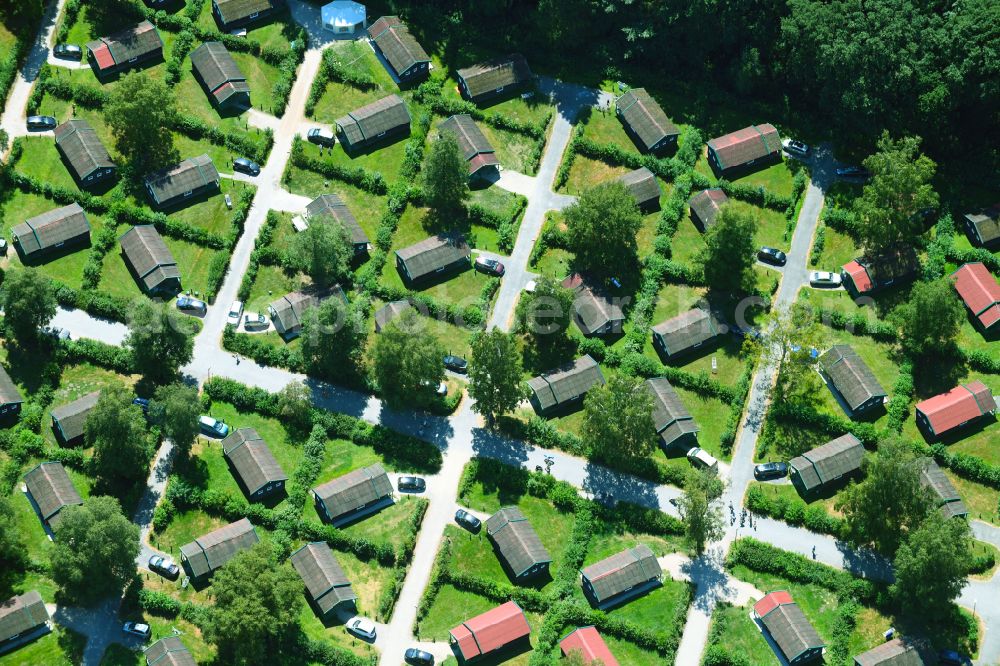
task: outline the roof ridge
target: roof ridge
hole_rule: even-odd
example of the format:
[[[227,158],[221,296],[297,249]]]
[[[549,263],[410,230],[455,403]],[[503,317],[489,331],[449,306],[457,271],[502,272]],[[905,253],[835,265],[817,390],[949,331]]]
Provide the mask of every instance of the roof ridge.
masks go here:
[[[663,133],[666,134],[666,130],[662,127],[658,120],[655,119],[652,113],[646,106],[636,94],[636,102],[646,113],[651,122]],[[647,94],[652,100],[651,95]]]

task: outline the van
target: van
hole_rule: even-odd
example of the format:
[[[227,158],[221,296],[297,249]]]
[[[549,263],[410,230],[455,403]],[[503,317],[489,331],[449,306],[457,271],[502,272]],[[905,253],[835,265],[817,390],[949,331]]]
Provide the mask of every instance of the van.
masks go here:
[[[716,474],[718,473],[718,461],[706,451],[698,447],[693,447],[686,453],[687,457],[693,466],[697,468],[704,468],[709,470]]]

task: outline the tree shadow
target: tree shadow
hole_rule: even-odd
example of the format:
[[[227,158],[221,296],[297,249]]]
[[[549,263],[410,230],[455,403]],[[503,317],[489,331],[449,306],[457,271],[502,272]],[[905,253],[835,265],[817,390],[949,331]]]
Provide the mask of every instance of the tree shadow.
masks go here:
[[[541,374],[552,370],[575,359],[578,352],[579,341],[564,333],[555,333],[548,335],[544,335],[537,340],[529,336],[522,348],[522,362],[524,369],[534,374]]]
[[[648,508],[660,509],[660,502],[657,493],[657,484],[637,477],[629,473],[616,470],[588,461],[585,467],[585,477],[582,485],[583,489],[591,495],[595,501],[614,507],[618,502],[625,502]]]
[[[963,361],[959,355],[956,347],[952,344],[951,348],[939,350],[932,354],[922,356],[914,368],[914,380],[916,396],[921,399],[933,396],[950,390],[956,386],[968,373]]]
[[[56,362],[54,351],[55,344],[52,339],[46,336],[40,336],[38,340],[24,345],[8,338],[6,342],[8,372],[12,379],[32,395],[38,394],[43,388],[48,387],[55,391],[59,386],[63,367]]]
[[[501,505],[515,504],[528,493],[529,471],[523,467],[529,459],[524,445],[501,435],[484,429],[474,429],[473,434],[473,450],[476,456],[480,457],[477,479],[482,486],[485,494],[497,494]]]

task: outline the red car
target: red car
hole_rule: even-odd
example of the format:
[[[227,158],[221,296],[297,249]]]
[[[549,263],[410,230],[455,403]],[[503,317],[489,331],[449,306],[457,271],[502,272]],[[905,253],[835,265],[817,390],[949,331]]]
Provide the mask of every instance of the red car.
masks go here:
[[[475,267],[478,271],[498,277],[503,276],[505,271],[504,265],[500,261],[490,258],[480,257],[475,260]]]

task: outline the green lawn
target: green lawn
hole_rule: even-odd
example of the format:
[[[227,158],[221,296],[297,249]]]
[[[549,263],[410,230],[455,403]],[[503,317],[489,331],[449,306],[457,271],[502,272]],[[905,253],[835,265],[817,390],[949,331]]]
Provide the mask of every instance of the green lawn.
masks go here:
[[[783,161],[734,180],[733,182],[743,185],[763,186],[771,192],[780,196],[790,196],[792,192],[793,171],[788,162]]]
[[[397,549],[401,547],[407,530],[406,526],[419,507],[419,500],[413,496],[404,494],[392,505],[374,514],[361,519],[341,529],[348,535],[359,538],[365,538],[377,542],[388,543]],[[310,504],[314,512],[314,505]]]
[[[769,246],[788,251],[790,247],[790,238],[785,238],[786,221],[783,213],[772,209],[754,206],[746,202],[730,198],[728,205],[738,210],[750,213],[757,222],[757,229],[755,237],[755,244]]]
[[[851,237],[832,228],[827,226],[824,232],[824,248],[815,264],[809,264],[819,270],[838,272],[842,266],[861,255],[861,251]]]
[[[231,167],[233,159],[241,156],[222,146],[218,146],[204,139],[197,141],[177,132],[174,132],[174,146],[181,160],[196,157],[206,153],[211,159],[218,171],[222,173],[228,173],[232,171]]]
[[[445,352],[467,358],[469,358],[471,337],[475,330],[448,322],[426,317],[426,332],[438,340]]]
[[[355,637],[348,632],[342,623],[335,619],[331,620],[325,625],[316,615],[308,604],[304,604],[300,616],[299,624],[304,634],[313,640],[330,642],[355,654],[363,657],[377,654],[372,645]],[[360,614],[368,616],[374,615],[361,608],[361,598],[357,602]],[[352,585],[357,593],[357,579],[351,573]],[[343,553],[336,553],[337,559],[342,562]]]
[[[678,613],[685,614],[680,608],[686,608],[690,600],[689,584],[685,582],[675,581],[666,575],[661,586],[643,595],[607,611],[608,616],[640,626],[649,631],[658,633],[664,630],[667,621]],[[581,587],[576,585],[572,597],[584,604],[588,603]]]
[[[532,271],[561,282],[571,271],[571,263],[573,259],[573,255],[569,251],[557,248],[547,250],[535,265],[531,266]]]
[[[53,632],[0,657],[0,666],[35,666],[43,664],[47,666],[71,666],[81,663],[84,649],[87,641],[86,637],[62,626],[55,625]]]
[[[584,135],[588,138],[603,144],[615,144],[626,150],[636,151],[635,145],[631,138],[625,130],[621,122],[613,109],[606,111],[599,111],[595,109],[591,111],[584,125]]]
[[[538,125],[554,109],[546,97],[536,93],[527,99],[522,99],[519,94],[487,101],[478,106],[487,114],[496,113],[508,116],[520,122]],[[444,97],[455,99],[461,99],[456,82],[450,78],[445,83],[442,90]],[[467,61],[451,63],[457,68],[473,64],[475,59],[468,59]]]
[[[281,268],[267,265],[261,265],[258,270],[257,276],[250,293],[246,306],[246,311],[266,314],[268,305],[275,300],[288,293],[298,290],[303,286],[305,279],[302,275],[290,276]]]
[[[247,37],[260,43],[263,48],[273,47],[282,50],[287,50],[290,45],[290,39],[289,32],[292,27],[290,17],[286,13],[275,16],[273,20],[268,21],[248,27]],[[220,27],[216,22],[212,13],[212,2],[206,2],[196,24],[208,30],[219,31]]]
[[[189,59],[183,67],[181,79],[174,88],[179,110],[197,117],[203,121],[226,131],[238,131],[249,134],[254,137],[262,136],[262,131],[248,127],[246,112],[238,113],[227,111],[222,116],[213,105],[204,89],[195,77]],[[266,113],[274,113],[271,106],[272,88],[280,73],[277,68],[252,55],[230,51],[250,86],[251,106]]]
[[[445,528],[445,538],[451,543],[451,558],[448,566],[449,570],[457,573],[476,576],[502,584],[508,584],[510,581],[493,548],[484,530],[477,534],[473,534],[454,525],[450,525]]]
[[[337,82],[329,82],[324,94],[316,105],[312,118],[320,122],[332,124],[340,117],[358,108],[394,93],[398,93],[398,88],[372,49],[362,42],[339,44],[336,52],[342,62],[350,63],[351,69],[365,72],[374,79],[377,85],[376,89],[365,91]]]
[[[213,517],[199,510],[180,511],[164,531],[155,537],[155,541],[151,538],[153,545],[175,556],[175,560],[179,561],[180,547],[229,523],[225,519]],[[259,535],[261,530],[257,530]]]
[[[76,182],[64,163],[53,139],[47,136],[30,136],[22,139],[23,151],[22,156],[14,167],[20,172],[33,177],[43,182],[75,191],[79,189]]]
[[[335,556],[351,583],[353,590],[358,597],[357,606],[360,613],[375,619],[379,599],[383,590],[390,582],[391,572],[389,568],[380,566],[374,561],[364,562],[351,553],[340,551],[335,551]],[[379,621],[388,621],[388,618],[380,618]]]
[[[217,235],[226,236],[232,231],[233,227],[232,221],[233,211],[225,205],[225,195],[229,194],[235,206],[241,191],[248,188],[255,190],[255,186],[240,182],[227,179],[221,179],[219,192],[200,197],[193,203],[182,208],[167,213],[168,218],[200,228]],[[225,166],[217,164],[219,170],[225,170]]]
[[[314,172],[290,167],[285,185],[291,192],[311,198],[330,193],[338,194],[352,211],[360,225],[372,241],[374,241],[381,217],[386,212],[386,199],[336,180],[325,180],[323,176]]]
[[[621,666],[647,666],[650,664],[661,663],[663,657],[655,652],[644,649],[632,643],[605,634],[601,635],[613,655]],[[567,627],[567,633],[572,629]]]
[[[478,123],[481,129],[488,140],[494,148],[498,159],[503,168],[510,169],[531,176],[535,175],[537,168],[533,155],[537,144],[536,140],[525,135],[505,130],[498,129],[485,123]]]
[[[580,195],[583,191],[603,182],[610,181],[631,171],[623,166],[613,166],[601,161],[592,159],[578,154],[574,159],[566,184],[558,191],[573,195]]]
[[[214,255],[219,251],[213,250],[191,243],[164,237],[164,241],[176,260],[180,271],[183,291],[191,291],[196,295],[204,295],[207,290],[209,265]],[[114,295],[126,298],[132,298],[140,296],[142,292],[122,258],[120,248],[115,247],[105,256],[100,285],[100,289]]]
[[[408,141],[407,136],[402,136],[390,143],[380,144],[374,151],[356,154],[348,154],[339,142],[334,148],[324,148],[308,142],[304,143],[304,152],[307,156],[317,158],[324,162],[350,168],[362,168],[374,173],[379,173],[390,183],[397,181],[405,154]]]
[[[768,666],[777,665],[779,661],[751,617],[752,604],[748,603],[745,607],[738,607],[722,604],[718,605],[712,615],[712,635],[722,638],[714,644],[722,645],[730,654],[741,655],[753,666]]]
[[[997,489],[968,480],[946,469],[945,474],[952,482],[970,511],[970,518],[975,518],[995,524],[1000,524],[1000,515],[998,515],[998,505],[1000,505],[1000,493]]]

